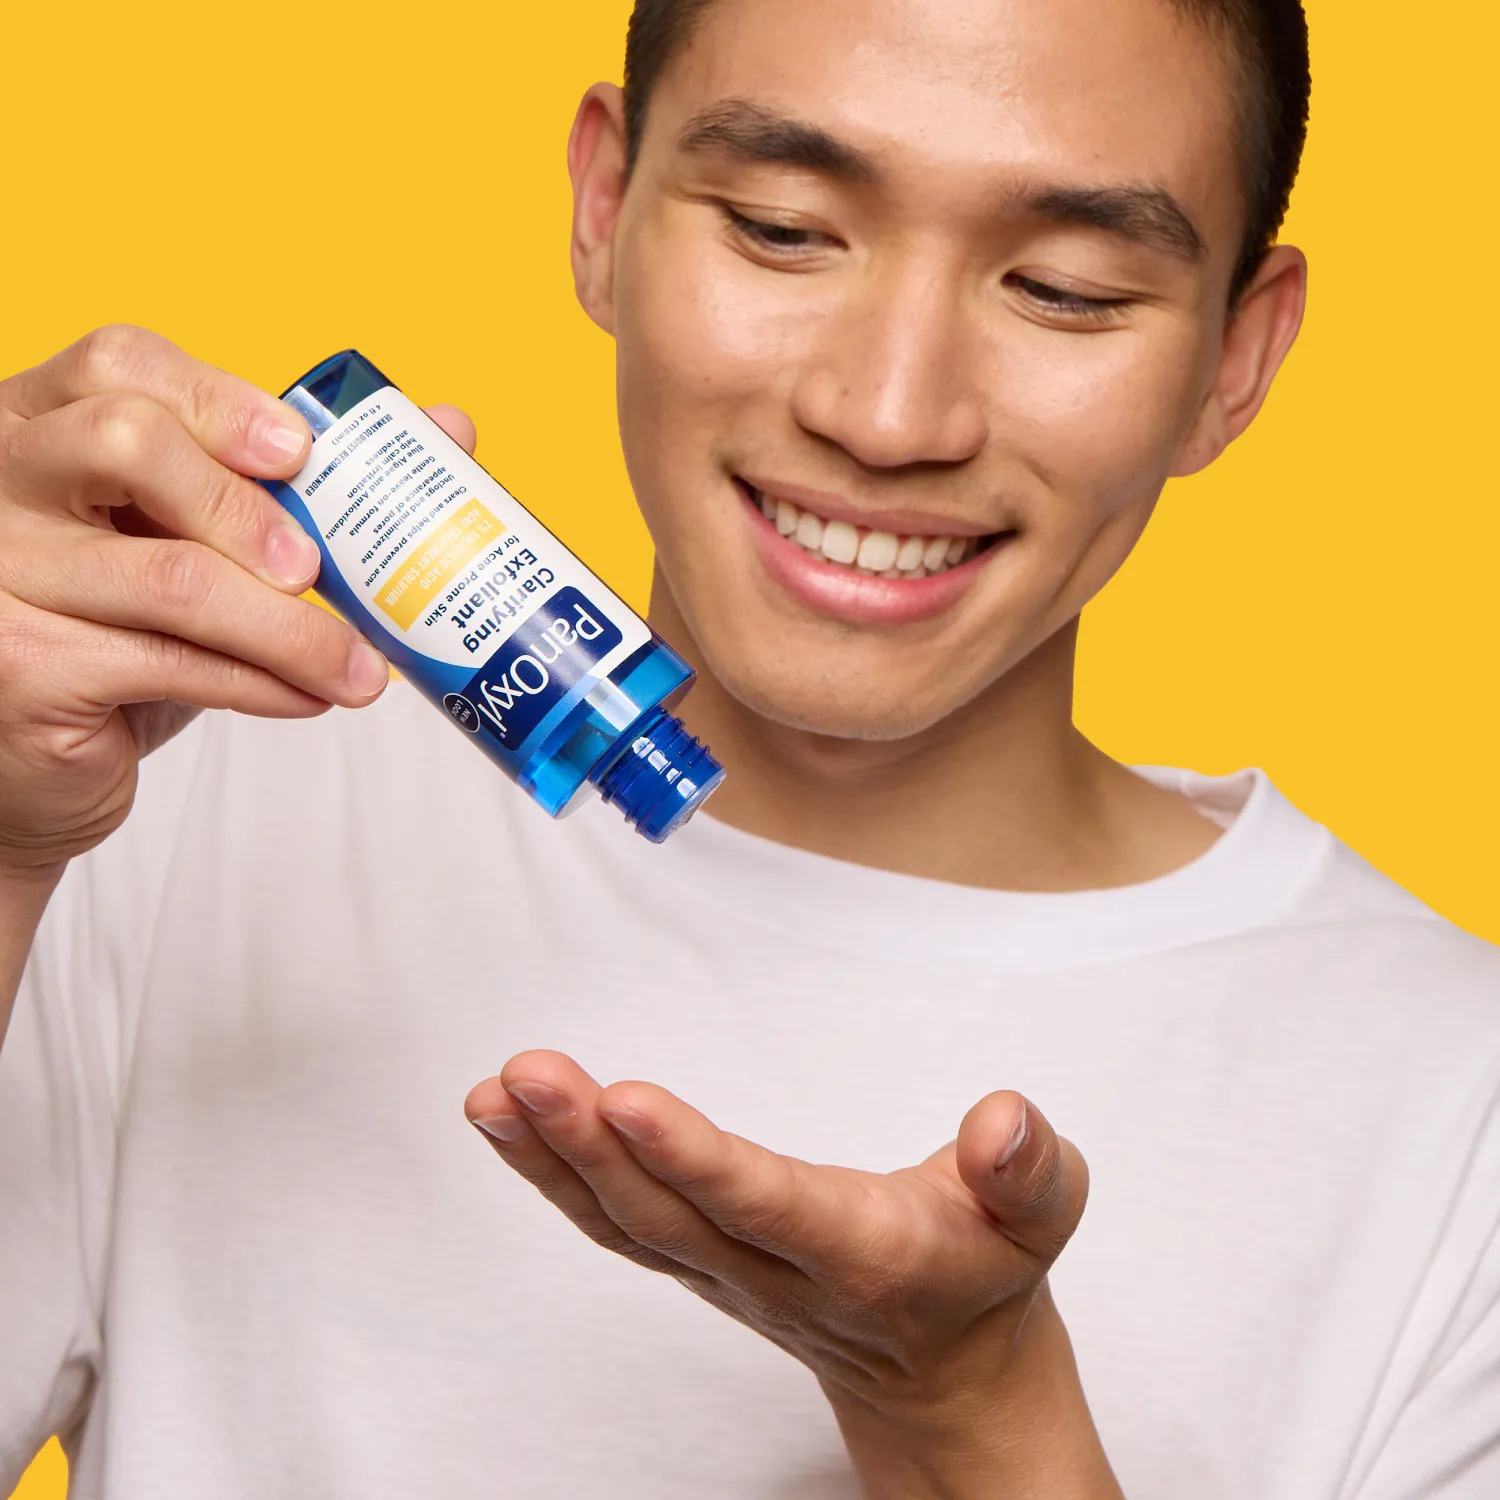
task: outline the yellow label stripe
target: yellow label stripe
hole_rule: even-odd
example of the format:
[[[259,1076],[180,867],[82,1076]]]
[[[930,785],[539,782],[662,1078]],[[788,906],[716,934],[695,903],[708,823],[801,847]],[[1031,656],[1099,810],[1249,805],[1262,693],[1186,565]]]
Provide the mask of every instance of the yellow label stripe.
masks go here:
[[[400,571],[391,576],[376,595],[376,603],[404,631],[425,612],[438,594],[484,547],[494,544],[507,530],[485,505],[472,499],[434,529],[419,537],[419,550],[400,565]]]

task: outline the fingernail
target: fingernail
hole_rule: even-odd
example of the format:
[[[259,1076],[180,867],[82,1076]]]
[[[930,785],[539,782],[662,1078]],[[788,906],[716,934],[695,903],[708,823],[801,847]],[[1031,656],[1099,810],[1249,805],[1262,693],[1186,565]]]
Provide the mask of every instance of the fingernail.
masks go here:
[[[1023,1104],[1022,1112],[1009,1140],[997,1157],[994,1164],[994,1172],[1000,1172],[1012,1161],[1023,1146],[1027,1138],[1027,1110]]]
[[[307,440],[307,427],[287,410],[285,415],[269,412],[260,412],[253,418],[248,431],[248,444],[254,454],[265,463],[280,466],[301,455]]]
[[[622,1106],[600,1107],[599,1113],[609,1125],[621,1135],[634,1142],[646,1142],[657,1138],[661,1133],[652,1122],[633,1109]]]
[[[346,679],[352,689],[362,697],[376,694],[389,680],[389,666],[384,656],[366,641],[358,640],[351,646],[346,672]]]
[[[268,573],[280,583],[289,587],[303,588],[315,578],[320,568],[320,555],[316,544],[294,521],[280,522],[272,527],[266,541],[266,566]]]
[[[528,1127],[524,1119],[519,1116],[507,1114],[495,1116],[476,1117],[470,1122],[491,1137],[505,1144],[514,1144],[520,1142],[526,1135]]]
[[[523,1082],[506,1085],[507,1092],[531,1113],[543,1117],[555,1115],[563,1112],[567,1106],[566,1098],[558,1091],[546,1085],[533,1082]]]

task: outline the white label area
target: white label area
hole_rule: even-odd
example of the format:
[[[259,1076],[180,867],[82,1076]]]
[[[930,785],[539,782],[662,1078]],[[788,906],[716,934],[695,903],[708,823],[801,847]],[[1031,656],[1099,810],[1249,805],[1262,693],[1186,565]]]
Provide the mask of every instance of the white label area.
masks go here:
[[[315,441],[306,465],[290,484],[310,512],[339,573],[373,617],[422,655],[477,671],[515,629],[544,602],[566,588],[576,588],[620,629],[622,640],[599,665],[601,675],[651,640],[647,625],[409,399],[388,386],[339,419]]]

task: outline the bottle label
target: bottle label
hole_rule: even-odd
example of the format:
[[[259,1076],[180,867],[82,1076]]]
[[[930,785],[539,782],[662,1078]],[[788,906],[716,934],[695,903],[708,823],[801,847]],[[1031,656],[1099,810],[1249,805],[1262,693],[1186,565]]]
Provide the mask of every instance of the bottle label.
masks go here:
[[[460,694],[447,694],[443,704],[453,719],[472,733],[485,726],[510,750],[516,750],[542,718],[584,678],[597,674],[597,663],[608,658],[623,640],[622,631],[578,590],[568,586],[540,604]]]
[[[469,701],[448,708],[460,724],[471,711],[512,749],[566,692],[589,675],[602,676],[652,639],[646,623],[399,390],[386,386],[319,436],[302,471],[289,484],[315,523],[332,562],[358,600],[379,623],[419,655],[473,673],[472,687],[489,682],[491,695],[449,694]]]

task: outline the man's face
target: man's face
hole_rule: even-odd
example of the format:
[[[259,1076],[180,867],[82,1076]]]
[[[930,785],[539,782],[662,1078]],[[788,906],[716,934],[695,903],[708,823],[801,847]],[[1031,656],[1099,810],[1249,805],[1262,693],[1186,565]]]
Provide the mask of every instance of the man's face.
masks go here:
[[[922,731],[976,697],[1078,613],[1130,552],[1215,380],[1244,214],[1226,66],[1212,39],[1157,0],[715,0],[688,46],[661,77],[615,236],[610,318],[618,340],[621,427],[627,465],[658,551],[659,568],[708,668],[743,705],[778,722],[839,737],[894,738]]]

